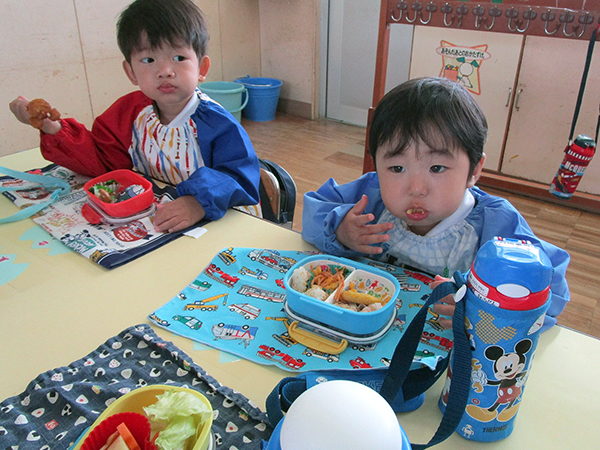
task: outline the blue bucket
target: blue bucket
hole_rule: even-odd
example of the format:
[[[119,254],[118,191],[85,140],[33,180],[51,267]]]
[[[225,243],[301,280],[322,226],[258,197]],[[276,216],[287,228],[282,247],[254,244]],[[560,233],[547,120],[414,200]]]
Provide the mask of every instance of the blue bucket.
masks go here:
[[[280,89],[283,83],[279,80],[270,78],[253,78],[246,76],[235,80],[236,83],[242,84],[247,88],[249,101],[244,111],[244,117],[252,121],[269,121],[274,119],[280,93]]]
[[[207,82],[199,85],[200,90],[222,106],[235,117],[238,122],[241,122],[241,111],[247,106],[249,99],[248,92],[246,88],[238,83],[225,81],[215,81],[213,82]],[[246,97],[242,103],[243,96]]]

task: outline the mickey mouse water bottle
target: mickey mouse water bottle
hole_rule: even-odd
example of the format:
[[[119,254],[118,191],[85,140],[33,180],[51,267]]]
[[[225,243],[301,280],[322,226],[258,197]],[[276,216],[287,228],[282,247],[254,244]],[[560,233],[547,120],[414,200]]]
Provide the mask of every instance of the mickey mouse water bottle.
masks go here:
[[[550,286],[553,268],[548,256],[539,248],[528,242],[498,237],[482,245],[467,277],[467,290],[465,298],[465,324],[472,348],[471,373],[471,389],[465,413],[456,431],[466,439],[478,441],[497,441],[510,435],[522,398],[546,312],[550,303]],[[449,368],[445,387],[439,401],[440,408],[445,411],[452,374]]]

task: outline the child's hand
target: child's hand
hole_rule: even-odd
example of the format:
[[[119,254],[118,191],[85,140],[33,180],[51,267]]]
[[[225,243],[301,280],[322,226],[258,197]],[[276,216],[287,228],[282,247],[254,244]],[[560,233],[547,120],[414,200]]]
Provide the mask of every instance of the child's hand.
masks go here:
[[[440,325],[447,329],[452,328],[452,317],[454,313],[455,307],[455,303],[454,299],[451,295],[447,295],[433,305],[433,311],[441,316],[447,316],[451,318],[440,317],[439,320]],[[435,275],[435,281],[429,285],[432,290],[443,283],[451,280],[449,278],[445,278],[439,275]]]
[[[19,121],[25,124],[29,124],[29,113],[28,108],[29,104],[29,100],[22,96],[20,96],[13,101],[8,105],[11,111]]]
[[[191,226],[203,219],[205,215],[205,211],[199,202],[192,195],[186,195],[169,202],[159,205],[154,219],[154,223],[156,231],[163,232],[176,232]]]
[[[19,96],[8,105],[11,111],[20,122],[28,125],[32,125],[31,120],[30,122],[31,116],[29,109],[30,101],[26,98],[22,96]],[[51,120],[50,118],[46,118],[41,122],[41,127],[35,127],[47,134],[55,134],[63,128],[59,120]]]
[[[368,202],[368,197],[364,194],[361,199],[355,206],[350,209],[339,225],[335,233],[339,242],[350,249],[363,253],[372,254],[378,254],[383,251],[381,247],[369,245],[382,243],[389,240],[389,235],[380,233],[384,233],[394,228],[392,223],[373,224],[367,225],[374,220],[374,214],[363,214]]]

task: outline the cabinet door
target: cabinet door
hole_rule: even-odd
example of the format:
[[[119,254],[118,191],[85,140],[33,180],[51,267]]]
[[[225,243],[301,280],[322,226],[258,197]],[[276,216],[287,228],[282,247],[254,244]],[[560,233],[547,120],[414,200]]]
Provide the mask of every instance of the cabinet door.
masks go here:
[[[464,84],[471,93],[484,112],[488,121],[489,131],[485,151],[487,157],[484,168],[494,171],[499,170],[505,134],[510,108],[512,90],[514,85],[523,40],[523,36],[498,33],[432,27],[416,26],[413,41],[413,53],[411,61],[410,78],[425,76],[444,76]]]
[[[504,174],[539,182],[546,184],[550,184],[563,158],[563,152],[567,143],[587,51],[588,42],[571,39],[552,39],[534,36],[528,36],[525,44],[512,116],[501,170]],[[600,53],[596,47],[589,74],[583,103],[575,131],[575,138],[579,133],[595,137],[595,127],[598,119],[600,96]],[[589,165],[578,187],[578,191],[600,195],[600,158],[597,156]]]

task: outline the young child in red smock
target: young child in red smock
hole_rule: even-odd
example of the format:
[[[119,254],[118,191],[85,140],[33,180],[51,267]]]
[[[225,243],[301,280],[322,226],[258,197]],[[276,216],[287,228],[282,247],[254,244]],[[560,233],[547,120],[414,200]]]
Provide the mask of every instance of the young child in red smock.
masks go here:
[[[117,41],[125,59],[123,65],[127,78],[140,89],[119,99],[95,120],[91,131],[73,119],[50,120],[45,118],[41,127],[41,153],[47,159],[83,175],[97,176],[115,169],[133,169],[154,178],[177,186],[178,198],[159,207],[154,221],[157,231],[173,232],[186,228],[203,219],[216,220],[231,206],[257,204],[260,173],[258,159],[246,132],[230,113],[199,90],[197,84],[204,81],[210,66],[210,60],[206,53],[208,37],[204,16],[191,0],[136,0],[122,12],[117,25]],[[10,109],[21,122],[29,124],[29,100],[21,96],[10,103]]]

